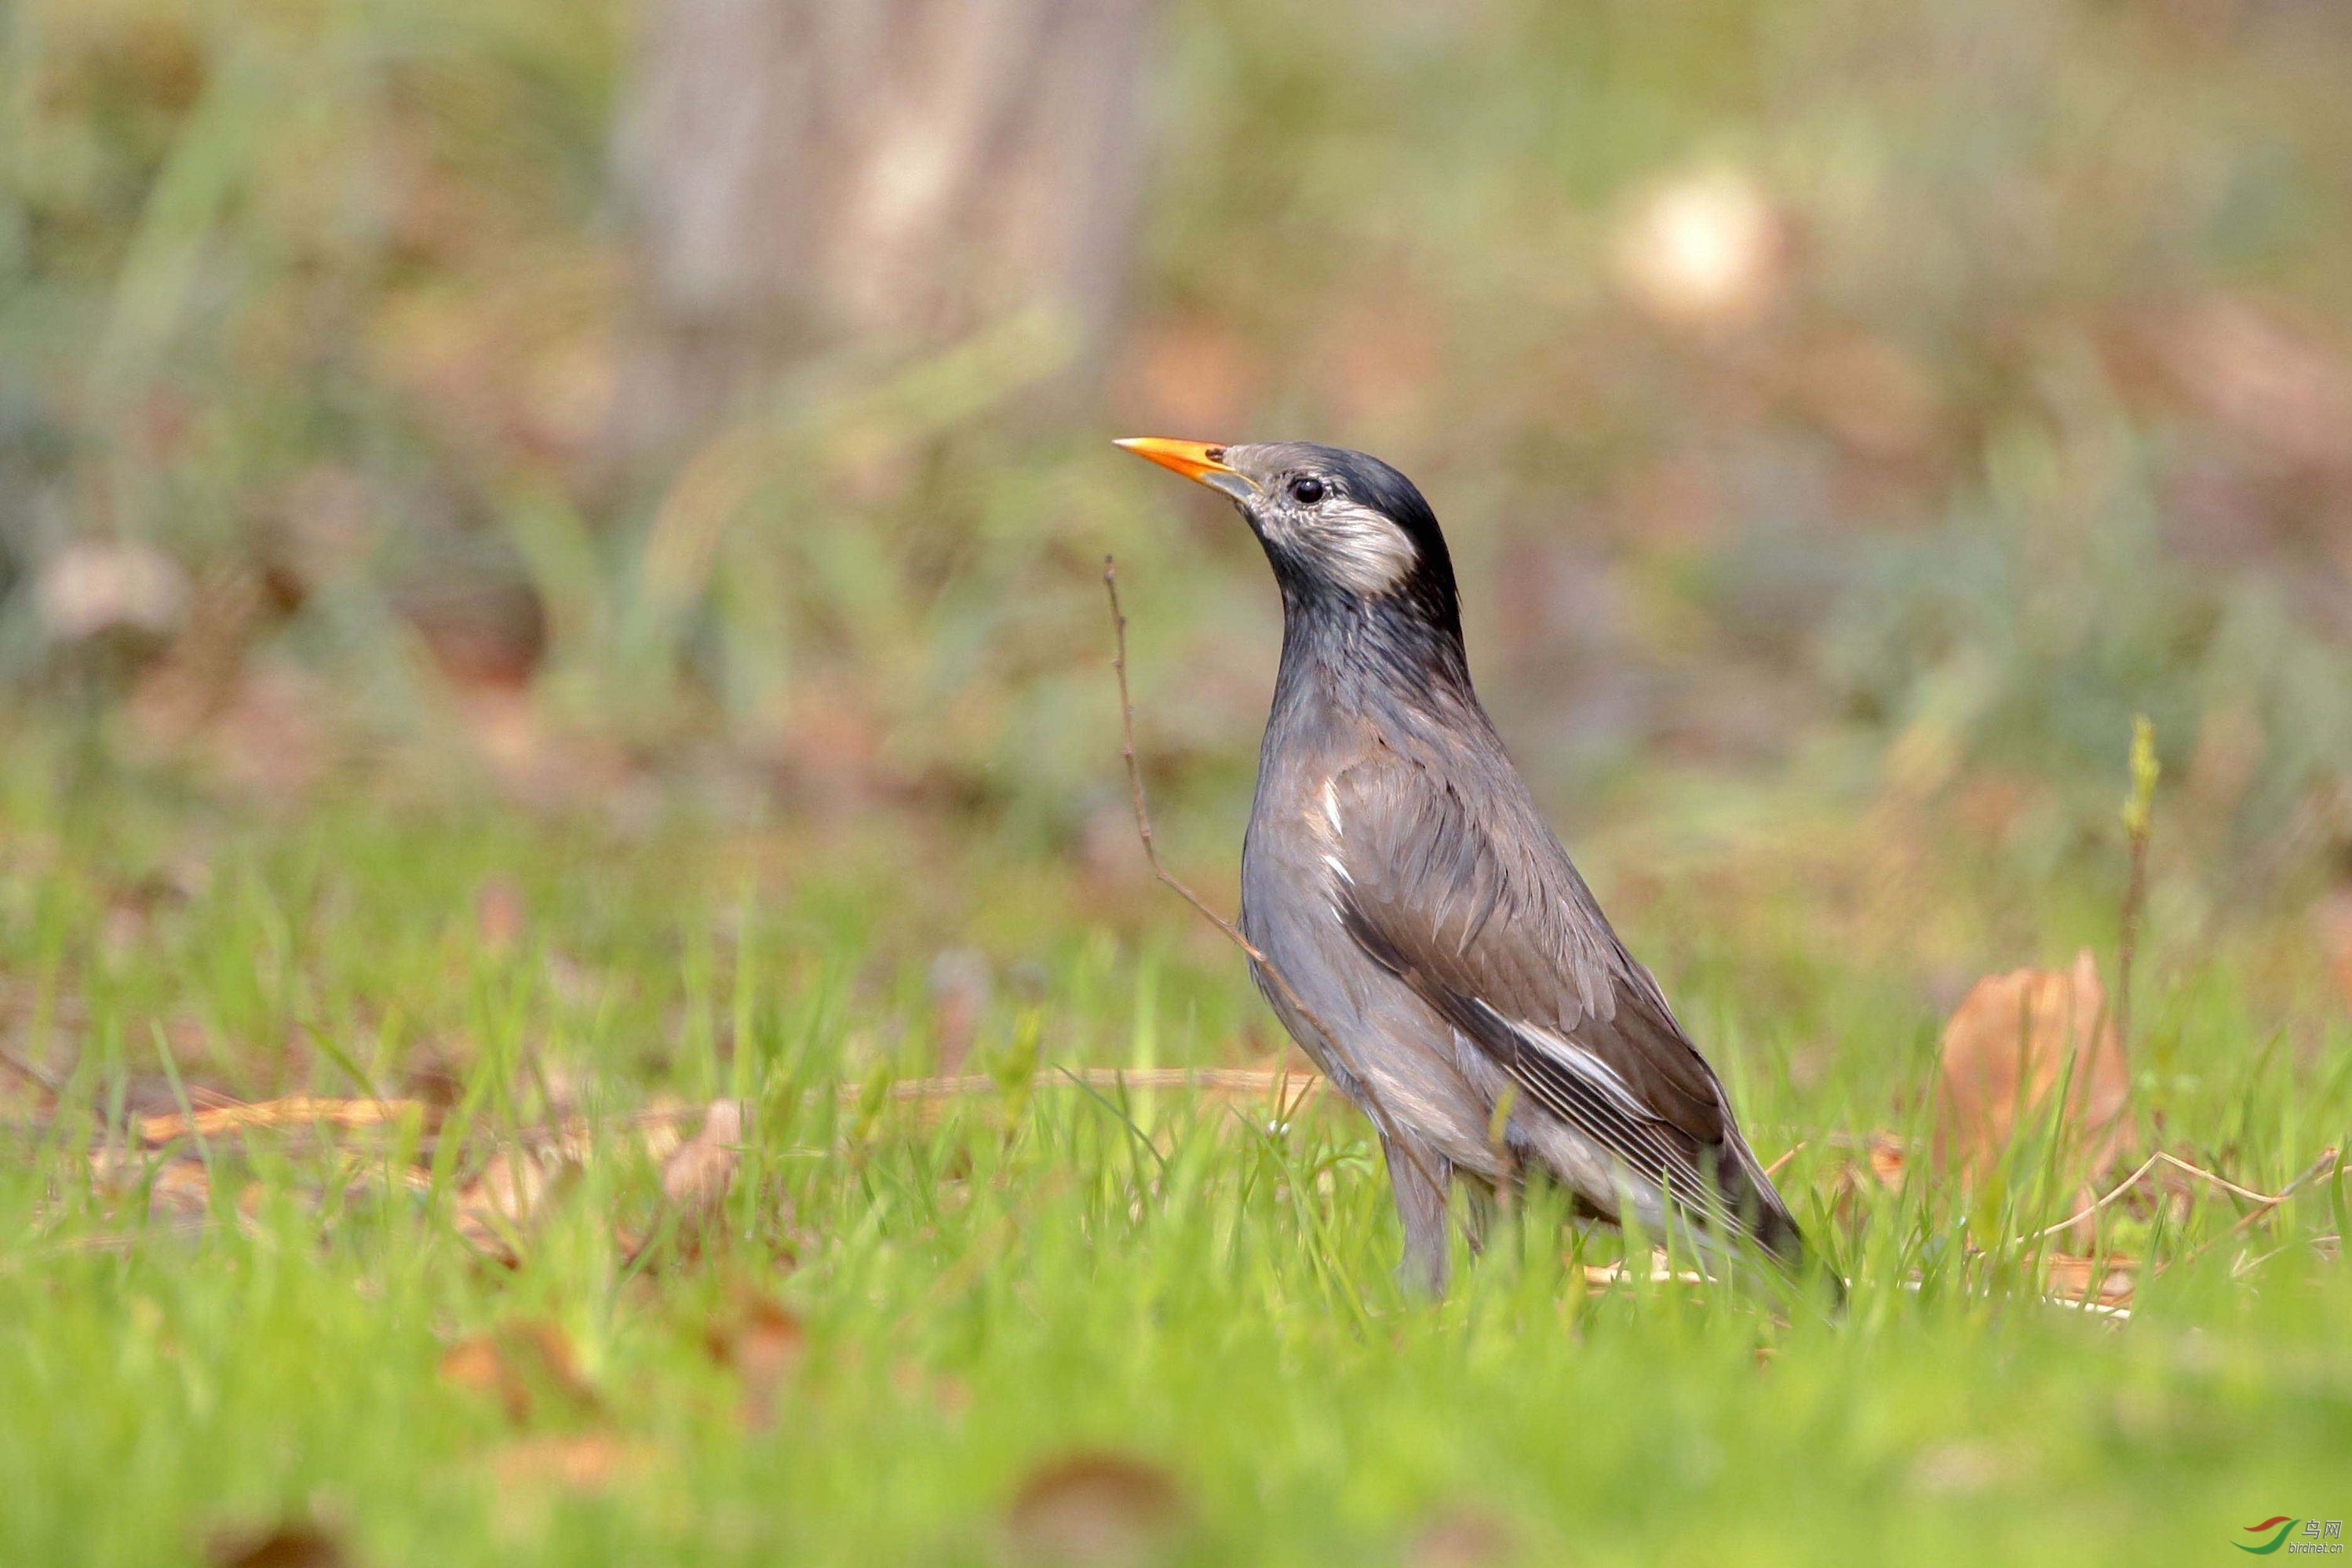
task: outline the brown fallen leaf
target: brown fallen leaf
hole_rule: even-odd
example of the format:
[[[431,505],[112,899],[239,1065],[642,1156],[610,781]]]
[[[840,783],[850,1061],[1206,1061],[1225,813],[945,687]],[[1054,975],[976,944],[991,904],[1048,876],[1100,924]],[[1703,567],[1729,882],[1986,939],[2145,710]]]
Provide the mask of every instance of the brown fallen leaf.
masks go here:
[[[509,1419],[520,1425],[541,1414],[585,1415],[601,1405],[597,1394],[581,1373],[571,1339],[559,1325],[541,1320],[514,1320],[452,1342],[438,1359],[438,1374],[449,1384],[494,1396]]]
[[[709,1105],[700,1133],[678,1146],[665,1161],[660,1179],[664,1195],[684,1222],[687,1217],[706,1218],[725,1199],[740,1164],[743,1131],[741,1102],[722,1099]]]
[[[910,1405],[925,1405],[950,1418],[960,1416],[971,1408],[971,1391],[963,1380],[950,1373],[936,1373],[909,1358],[902,1358],[891,1364],[890,1382],[894,1394]]]
[[[496,955],[512,951],[523,935],[527,923],[526,904],[520,887],[510,878],[501,876],[488,879],[476,890],[474,913],[477,934],[484,950]]]
[[[1979,1178],[1996,1166],[2021,1123],[2047,1113],[2047,1100],[2066,1080],[2065,1130],[2076,1163],[2095,1173],[2114,1164],[2131,1132],[2127,1110],[2129,1081],[2122,1049],[2093,957],[2086,948],[2067,970],[2021,969],[1978,981],[1948,1022],[1942,1035],[1935,1152],[1938,1163]]]
[[[444,1114],[460,1105],[467,1094],[467,1063],[444,1043],[429,1043],[412,1052],[401,1071],[401,1080],[410,1098],[423,1108],[427,1127],[437,1127]]]
[[[188,1159],[169,1161],[155,1172],[149,1192],[149,1213],[152,1219],[163,1221],[202,1221],[209,1215],[211,1197],[210,1175],[205,1165],[199,1160]]]
[[[1960,1496],[1979,1492],[1996,1485],[2014,1470],[2014,1462],[2000,1450],[1980,1444],[1953,1442],[1934,1446],[1921,1453],[1912,1465],[1907,1480],[1914,1489],[1936,1495]]]
[[[777,1394],[787,1374],[798,1364],[805,1350],[806,1331],[799,1315],[770,1296],[748,1290],[740,1292],[733,1310],[710,1327],[706,1342],[715,1360],[737,1372],[743,1387],[741,1419],[748,1430],[766,1430],[774,1424]]]
[[[493,1153],[473,1183],[459,1190],[454,1201],[455,1226],[460,1237],[483,1256],[510,1266],[520,1262],[520,1241],[563,1178],[575,1168],[570,1151],[562,1147],[542,1148],[510,1146]]]
[[[743,1131],[742,1102],[724,1099],[709,1104],[699,1133],[682,1142],[669,1124],[646,1127],[644,1140],[648,1155],[660,1161],[664,1214],[674,1246],[682,1258],[697,1257],[714,1228],[740,1166]],[[614,1226],[616,1243],[627,1262],[636,1265],[664,1231],[659,1225],[640,1234],[627,1226]]]
[[[1907,1150],[1901,1139],[1890,1133],[1877,1132],[1870,1135],[1866,1148],[1866,1160],[1874,1176],[1885,1189],[1894,1190],[1901,1188],[1907,1164]]]
[[[1166,1469],[1136,1457],[1109,1451],[1085,1451],[1050,1460],[1033,1470],[1019,1487],[1007,1512],[1007,1531],[1018,1556],[1029,1561],[1058,1563],[1119,1564],[1144,1562],[1169,1550],[1185,1531],[1191,1510],[1177,1482]]]
[[[1838,1152],[1828,1167],[1829,1196],[1834,1210],[1843,1219],[1850,1221],[1883,1193],[1900,1191],[1907,1170],[1910,1151],[1904,1138],[1883,1131],[1857,1136],[1833,1136],[1828,1141]]]
[[[650,1468],[655,1452],[650,1445],[599,1432],[562,1435],[551,1434],[514,1438],[492,1456],[491,1466],[501,1483],[509,1487],[550,1482],[578,1490],[595,1490],[623,1477],[641,1473]]]
[[[2347,1008],[2352,1008],[2352,884],[2339,887],[2320,900],[2312,911],[2313,925],[2336,989]]]
[[[1415,1532],[1403,1555],[1408,1568],[1480,1568],[1511,1560],[1514,1554],[1513,1533],[1505,1521],[1492,1513],[1466,1507],[1454,1507],[1437,1514]]]
[[[337,1534],[316,1521],[293,1521],[261,1527],[231,1529],[216,1532],[205,1544],[205,1562],[214,1568],[344,1568],[352,1560]]]

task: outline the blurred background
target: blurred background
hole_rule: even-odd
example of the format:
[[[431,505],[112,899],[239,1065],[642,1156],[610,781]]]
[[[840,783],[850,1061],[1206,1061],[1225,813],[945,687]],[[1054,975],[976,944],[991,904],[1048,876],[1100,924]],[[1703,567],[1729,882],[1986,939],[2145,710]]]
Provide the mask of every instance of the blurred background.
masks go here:
[[[1834,905],[1833,865],[1859,867],[1852,908],[1885,912],[1930,839],[2025,888],[2091,864],[2110,881],[2131,716],[2151,716],[2167,768],[2165,912],[2178,932],[2239,900],[2284,905],[2352,965],[2352,10],[2323,0],[1476,0],[1372,8],[1318,0],[15,0],[0,12],[0,704],[15,771],[148,776],[267,806],[354,790],[656,816],[682,804],[747,823],[883,824],[1134,885],[1098,564],[1116,550],[1129,599],[1146,762],[1188,857],[1231,863],[1278,639],[1278,606],[1253,541],[1224,506],[1111,450],[1112,436],[1318,439],[1377,452],[1419,480],[1454,539],[1481,686],[1539,792],[1636,907],[1648,873],[1782,855]]]

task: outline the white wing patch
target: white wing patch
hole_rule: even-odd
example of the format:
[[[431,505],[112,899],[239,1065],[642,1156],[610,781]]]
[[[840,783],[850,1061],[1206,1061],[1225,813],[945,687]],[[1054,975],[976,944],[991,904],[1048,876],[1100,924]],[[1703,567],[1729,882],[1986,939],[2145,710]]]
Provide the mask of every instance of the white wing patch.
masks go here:
[[[1536,1097],[1576,1130],[1621,1160],[1639,1161],[1664,1179],[1664,1195],[1696,1214],[1705,1224],[1727,1230],[1738,1226],[1716,1182],[1709,1180],[1684,1152],[1656,1128],[1654,1117],[1616,1071],[1593,1052],[1552,1030],[1520,1020],[1507,1018],[1484,1002],[1477,1004],[1491,1017],[1610,1103],[1625,1120],[1618,1134],[1628,1142],[1622,1147],[1601,1128],[1590,1126],[1572,1103],[1560,1103],[1537,1088]]]
[[[1527,1023],[1506,1020],[1507,1026],[1549,1056],[1562,1062],[1604,1092],[1622,1109],[1647,1121],[1654,1114],[1638,1099],[1616,1070],[1592,1051],[1550,1030]]]
[[[1325,902],[1335,922],[1345,926],[1345,917],[1339,906],[1339,893],[1341,889],[1354,887],[1354,881],[1342,857],[1342,817],[1339,802],[1336,775],[1325,780],[1320,792],[1320,816],[1311,808],[1303,813],[1307,831],[1325,846],[1320,860],[1335,879]]]

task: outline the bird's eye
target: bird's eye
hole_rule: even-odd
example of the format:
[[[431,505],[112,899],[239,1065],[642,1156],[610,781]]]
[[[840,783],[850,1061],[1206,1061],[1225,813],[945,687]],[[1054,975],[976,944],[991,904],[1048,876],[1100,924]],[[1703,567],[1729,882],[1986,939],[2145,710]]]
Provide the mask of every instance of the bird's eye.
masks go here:
[[[1293,500],[1301,505],[1312,505],[1321,500],[1327,493],[1327,487],[1321,479],[1310,476],[1295,479],[1288,489]]]

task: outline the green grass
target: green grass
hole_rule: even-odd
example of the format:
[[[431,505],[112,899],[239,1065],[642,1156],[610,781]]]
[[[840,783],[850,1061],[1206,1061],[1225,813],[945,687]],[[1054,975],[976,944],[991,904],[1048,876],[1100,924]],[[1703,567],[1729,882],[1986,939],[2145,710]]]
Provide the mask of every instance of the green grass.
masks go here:
[[[1596,878],[1727,1069],[1767,1158],[1803,1138],[1782,1184],[1856,1281],[1842,1319],[1718,1288],[1587,1289],[1580,1265],[1620,1256],[1612,1237],[1562,1240],[1557,1210],[1538,1197],[1434,1307],[1401,1295],[1383,1175],[1363,1123],[1325,1099],[1274,1130],[1271,1106],[1179,1093],[1087,1095],[1060,1067],[1263,1060],[1268,1030],[1231,953],[1156,892],[897,828],[760,833],[349,804],[275,820],[118,789],[72,800],[19,782],[0,817],[0,1047],[60,1080],[55,1106],[9,1079],[0,1216],[0,1563],[198,1562],[219,1530],[318,1514],[365,1564],[1020,1561],[1007,1507],[1038,1466],[1072,1450],[1112,1450],[1162,1470],[1181,1499],[1171,1561],[1445,1563],[1445,1541],[1484,1536],[1509,1561],[2220,1561],[2251,1521],[2352,1513],[2352,1288],[2334,1253],[2346,1195],[2325,1181],[2234,1235],[2242,1210],[2211,1195],[2159,1226],[2117,1205],[2098,1247],[2163,1259],[2122,1326],[2042,1302],[2021,1249],[1964,1250],[2065,1214],[2074,1195],[2023,1150],[2007,1197],[1969,1208],[1916,1159],[1903,1190],[1842,1192],[1836,1134],[1918,1128],[1938,1013],[1919,973],[1977,929],[1988,968],[2104,940],[2103,890],[2007,885],[1997,864],[1942,875],[1942,921],[1889,930],[1868,915],[1890,898],[1759,853],[1735,870],[1665,862],[1646,891],[1611,868],[1642,828],[1595,831]],[[2352,1124],[2342,1010],[2265,925],[2168,935],[2151,931],[2137,1094],[2173,1146],[2273,1191]],[[424,1192],[356,1181],[302,1132],[165,1149],[212,1172],[205,1223],[177,1223],[89,1178],[95,1130],[193,1093],[394,1092],[429,1058],[464,1085]],[[729,1094],[753,1106],[742,1167],[716,1235],[630,1261],[614,1229],[652,1223],[657,1172],[621,1110]],[[558,1104],[600,1119],[595,1151],[529,1228],[519,1268],[484,1261],[457,1236],[454,1196],[498,1140],[541,1124]],[[928,1106],[882,1097],[886,1079],[931,1071],[941,1022],[924,977],[935,952],[975,945],[995,976],[965,1061],[1004,1087]],[[522,1415],[439,1370],[453,1342],[551,1324],[577,1354],[576,1378],[542,1379]],[[782,1303],[806,1329],[766,1417],[728,1336],[752,1299]],[[569,1484],[542,1458],[562,1438],[623,1456],[606,1476]],[[510,937],[480,912],[486,886],[524,911]]]

